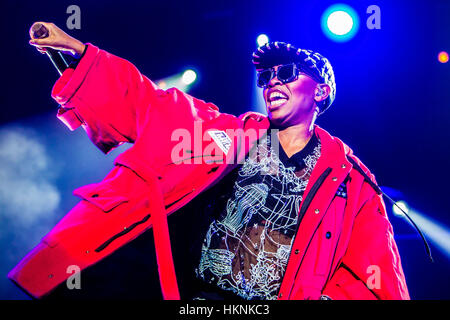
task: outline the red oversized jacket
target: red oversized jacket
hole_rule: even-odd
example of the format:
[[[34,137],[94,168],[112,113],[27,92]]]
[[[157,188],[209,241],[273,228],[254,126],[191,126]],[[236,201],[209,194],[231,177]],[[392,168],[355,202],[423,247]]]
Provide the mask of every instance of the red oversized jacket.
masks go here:
[[[52,96],[62,106],[57,115],[72,131],[82,125],[93,143],[105,153],[127,141],[134,145],[118,156],[114,168],[102,182],[78,188],[74,193],[84,200],[82,205],[97,209],[96,214],[87,214],[79,208],[68,213],[7,276],[35,298],[44,296],[70,276],[66,271],[68,266],[77,265],[82,270],[98,262],[148,229],[153,228],[162,293],[165,299],[179,299],[179,294],[172,256],[167,219],[167,215],[176,211],[230,172],[267,130],[269,123],[266,117],[255,113],[248,113],[238,117],[220,112],[216,106],[195,98],[176,89],[162,90],[137,70],[131,63],[89,44],[86,53],[75,70],[68,68],[54,85]],[[304,214],[295,238],[279,293],[278,299],[320,299],[323,295],[335,299],[410,299],[391,225],[387,217],[383,200],[357,170],[352,170],[351,157],[375,181],[373,176],[345,144],[316,125],[315,130],[322,144],[322,153],[311,175],[300,210]],[[225,131],[232,143],[226,148],[207,134],[214,130]],[[347,199],[335,196],[339,186],[348,175]],[[174,161],[174,151],[182,157],[186,161]],[[180,133],[191,138],[180,143]]]

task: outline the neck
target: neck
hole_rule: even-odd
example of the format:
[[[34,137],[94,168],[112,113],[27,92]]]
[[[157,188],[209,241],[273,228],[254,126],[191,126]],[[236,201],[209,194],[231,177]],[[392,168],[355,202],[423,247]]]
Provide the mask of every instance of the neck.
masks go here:
[[[300,151],[304,148],[311,138],[314,132],[314,121],[310,123],[302,123],[285,128],[279,130],[278,135],[279,141],[282,147],[286,154],[290,157],[294,154]]]
[[[292,126],[280,130],[278,135],[280,140],[284,142],[287,145],[306,144],[312,136],[313,132],[313,127],[303,124],[300,124]]]

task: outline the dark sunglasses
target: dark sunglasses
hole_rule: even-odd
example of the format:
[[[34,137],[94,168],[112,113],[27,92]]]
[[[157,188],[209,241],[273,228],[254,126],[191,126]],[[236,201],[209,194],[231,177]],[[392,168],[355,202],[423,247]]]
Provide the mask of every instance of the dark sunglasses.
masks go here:
[[[274,67],[260,71],[257,75],[257,86],[263,88],[267,86],[272,79],[276,76],[283,84],[291,82],[297,80],[300,70],[294,62],[290,64],[282,65],[277,68],[276,72]]]

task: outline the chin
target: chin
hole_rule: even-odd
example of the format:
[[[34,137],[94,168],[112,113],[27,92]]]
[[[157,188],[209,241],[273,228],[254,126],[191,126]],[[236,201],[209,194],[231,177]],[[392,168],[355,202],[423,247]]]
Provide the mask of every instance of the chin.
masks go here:
[[[286,127],[286,121],[285,117],[275,116],[273,114],[269,113],[268,117],[271,124],[279,128],[283,128]]]

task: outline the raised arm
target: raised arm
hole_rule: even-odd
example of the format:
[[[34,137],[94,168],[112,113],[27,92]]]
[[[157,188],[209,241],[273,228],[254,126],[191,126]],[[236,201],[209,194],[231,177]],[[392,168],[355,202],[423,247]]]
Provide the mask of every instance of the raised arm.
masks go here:
[[[47,46],[70,54],[75,57],[79,57],[84,54],[75,69],[71,68],[67,69],[54,85],[52,92],[52,96],[61,106],[58,112],[58,118],[64,122],[72,131],[82,125],[92,142],[104,152],[106,153],[124,142],[134,142],[144,124],[146,113],[160,103],[166,95],[166,92],[160,89],[150,80],[141,74],[135,66],[126,60],[113,55],[90,44],[84,44],[80,41],[68,35],[54,24],[42,22],[49,31],[49,37],[42,39],[32,39],[29,43],[37,47],[39,51],[44,52]]]

